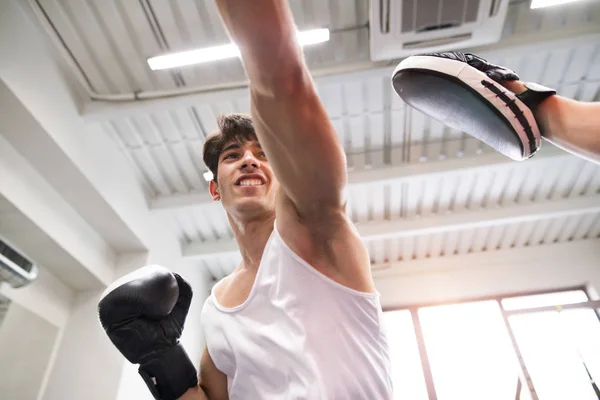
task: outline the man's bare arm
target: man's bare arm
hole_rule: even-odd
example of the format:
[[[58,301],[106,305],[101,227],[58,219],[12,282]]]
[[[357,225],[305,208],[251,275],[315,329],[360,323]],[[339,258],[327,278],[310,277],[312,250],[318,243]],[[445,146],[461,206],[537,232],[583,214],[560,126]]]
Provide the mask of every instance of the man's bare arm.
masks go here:
[[[209,400],[208,398],[200,386],[196,386],[198,387],[191,388],[185,392],[183,396],[178,399],[179,400]]]
[[[227,376],[216,367],[206,347],[201,358],[199,384],[206,394],[209,400],[229,400],[228,393]]]
[[[343,192],[347,179],[345,153],[325,110],[318,97],[300,48],[296,40],[296,28],[286,0],[216,0],[219,11],[233,41],[239,46],[247,73],[250,79],[252,114],[258,138],[286,195],[290,198],[302,218],[319,218],[329,211],[336,212],[343,210],[345,201]]]
[[[205,347],[200,364],[199,386],[190,389],[178,400],[229,400],[228,393],[227,376],[217,369],[208,352],[207,348]]]
[[[554,95],[539,105],[537,115],[541,122],[545,138],[559,147],[600,164],[600,103],[584,103]]]

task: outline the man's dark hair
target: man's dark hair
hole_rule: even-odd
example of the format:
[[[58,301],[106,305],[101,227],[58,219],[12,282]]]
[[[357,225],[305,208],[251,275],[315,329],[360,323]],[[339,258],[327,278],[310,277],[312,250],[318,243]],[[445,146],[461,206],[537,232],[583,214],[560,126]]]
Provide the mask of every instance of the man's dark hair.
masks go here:
[[[229,142],[234,141],[241,145],[250,140],[257,140],[256,135],[252,121],[251,116],[246,114],[234,114],[220,115],[217,120],[218,130],[209,136],[204,143],[203,152],[203,160],[208,169],[213,173],[213,180],[217,180],[219,158],[224,147]]]

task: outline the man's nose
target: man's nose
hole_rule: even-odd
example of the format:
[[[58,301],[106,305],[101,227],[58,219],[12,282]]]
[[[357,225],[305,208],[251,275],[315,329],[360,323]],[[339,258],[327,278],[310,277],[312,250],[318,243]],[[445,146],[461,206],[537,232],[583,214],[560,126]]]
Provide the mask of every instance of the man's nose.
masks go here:
[[[241,168],[245,168],[252,167],[257,168],[261,165],[260,164],[259,160],[254,156],[252,152],[248,151],[244,155],[242,159],[242,163]]]

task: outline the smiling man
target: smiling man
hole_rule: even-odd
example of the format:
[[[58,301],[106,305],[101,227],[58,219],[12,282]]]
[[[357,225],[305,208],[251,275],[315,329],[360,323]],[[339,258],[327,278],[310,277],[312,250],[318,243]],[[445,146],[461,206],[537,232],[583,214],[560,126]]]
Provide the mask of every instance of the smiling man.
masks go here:
[[[300,149],[295,152],[285,151],[291,158],[287,163],[280,157],[273,157],[286,171],[282,172],[271,162],[261,144],[271,140],[260,140],[250,116],[235,114],[219,118],[219,131],[207,138],[204,149],[204,161],[215,177],[210,183],[210,193],[225,209],[242,257],[242,262],[231,274],[216,284],[203,309],[202,320],[207,345],[201,363],[201,386],[210,399],[386,399],[392,397],[386,339],[380,325],[381,307],[371,279],[367,252],[345,213],[342,191],[345,173],[336,178],[317,168],[326,168],[331,159],[344,158],[340,150],[329,156],[316,150],[314,159]],[[323,132],[306,129],[305,140],[313,140],[317,134],[326,136],[317,140],[329,140],[332,148],[337,139],[332,129]],[[284,179],[296,173],[301,174],[298,183]]]
[[[320,399],[386,400],[393,397],[387,340],[382,325],[382,312],[379,295],[374,287],[367,250],[346,212],[347,169],[343,147],[319,98],[296,39],[296,30],[288,4],[283,0],[216,0],[219,12],[233,40],[239,47],[250,82],[251,115],[227,115],[219,118],[217,131],[205,141],[203,159],[215,178],[210,183],[210,193],[225,209],[242,258],[240,263],[231,274],[215,285],[202,310],[206,347],[201,361],[199,383],[196,378],[195,369],[179,342],[191,298],[191,289],[182,277],[156,266],[140,270],[109,288],[100,305],[100,319],[111,340],[131,362],[140,364],[140,373],[157,399],[205,399]]]
[[[215,285],[203,308],[202,321],[207,345],[201,363],[200,384],[210,399],[391,399],[387,341],[381,326],[381,307],[372,280],[367,252],[345,211],[346,168],[342,147],[317,96],[293,37],[293,27],[288,9],[266,11],[274,35],[283,39],[279,47],[288,60],[296,60],[285,70],[273,71],[271,77],[265,77],[267,59],[251,53],[244,59],[251,71],[262,71],[255,78],[251,72],[252,116],[235,114],[219,118],[219,130],[207,139],[204,148],[204,161],[213,174],[209,189],[213,199],[221,202],[226,212],[243,259],[234,272]],[[278,1],[263,1],[265,7],[272,7]],[[259,45],[249,42],[247,50]]]
[[[210,192],[215,201],[221,201],[227,212],[232,229],[236,229],[237,222],[252,217],[246,213],[257,212],[256,203],[262,204],[264,208],[273,206],[278,185],[271,168],[262,168],[269,166],[265,152],[258,141],[250,115],[232,114],[218,118],[218,131],[209,137],[204,144],[204,162],[213,175],[213,179],[210,183]],[[246,158],[251,155],[253,159],[241,170],[238,164],[241,159]],[[229,207],[234,201],[243,202],[245,206]],[[223,179],[219,183],[219,177]]]
[[[219,129],[205,141],[204,161],[215,177],[209,186],[212,197],[223,204],[243,260],[230,275],[215,285],[203,308],[202,319],[207,347],[201,360],[200,385],[210,399],[390,399],[392,390],[387,342],[383,329],[381,305],[372,280],[367,250],[346,213],[346,161],[342,145],[318,96],[296,39],[296,29],[287,2],[280,0],[216,0],[219,11],[232,39],[239,47],[250,82],[251,115],[226,115],[219,120]]]

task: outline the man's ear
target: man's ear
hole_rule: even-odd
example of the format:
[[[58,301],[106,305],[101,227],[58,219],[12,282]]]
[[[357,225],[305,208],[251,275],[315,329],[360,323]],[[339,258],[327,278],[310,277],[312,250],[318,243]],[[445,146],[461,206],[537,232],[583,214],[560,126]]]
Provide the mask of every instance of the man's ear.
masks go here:
[[[219,201],[221,197],[218,189],[218,185],[216,181],[215,180],[211,180],[209,183],[209,190],[211,195],[213,199],[213,201]]]

